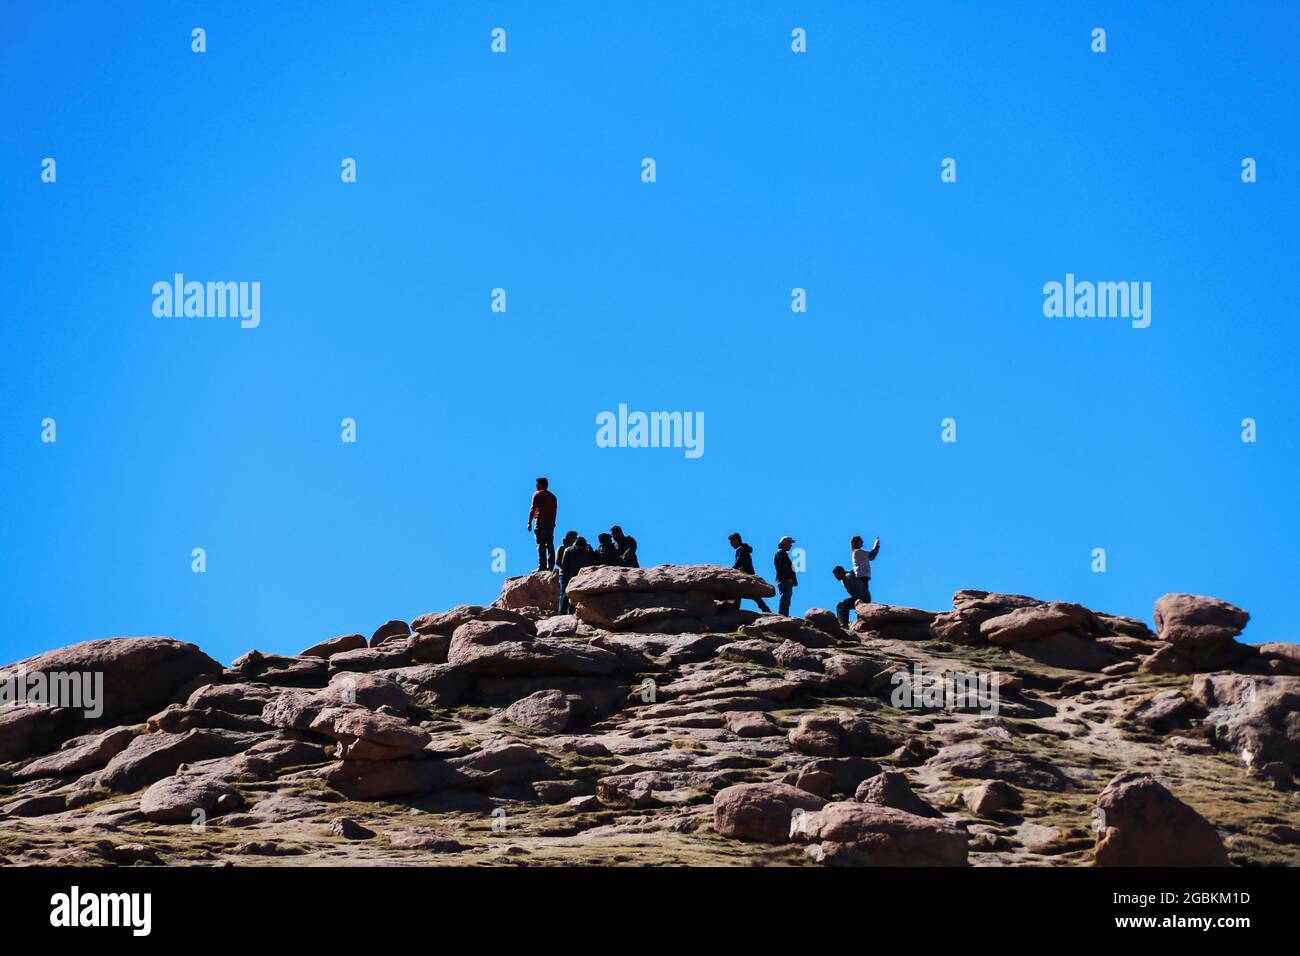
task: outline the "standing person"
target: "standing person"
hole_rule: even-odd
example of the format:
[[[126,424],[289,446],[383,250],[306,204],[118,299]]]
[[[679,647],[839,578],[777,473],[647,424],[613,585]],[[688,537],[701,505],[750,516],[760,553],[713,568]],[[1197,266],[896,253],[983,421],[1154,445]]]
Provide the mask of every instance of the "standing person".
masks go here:
[[[569,614],[573,611],[566,593],[568,584],[582,568],[598,563],[594,553],[584,537],[575,536],[575,542],[562,549],[559,566],[560,572],[560,592],[558,614]]]
[[[752,557],[753,548],[744,542],[739,532],[733,532],[728,539],[729,543],[735,550],[735,557],[733,568],[747,574],[754,575],[756,574],[753,564]],[[770,608],[760,596],[753,599],[763,613],[770,613]],[[741,602],[736,600],[735,605],[738,610]]]
[[[841,626],[847,628],[849,624],[848,614],[849,610],[854,609],[857,602],[862,601],[870,604],[870,596],[864,579],[849,573],[841,566],[836,566],[833,570],[834,577],[842,583],[850,596],[836,605],[837,617]]]
[[[870,592],[871,563],[877,556],[880,545],[879,536],[875,539],[873,547],[869,552],[863,549],[863,540],[861,536],[854,536],[851,540],[851,550],[852,576],[859,580],[865,596],[859,599],[867,603],[872,603]]]
[[[793,589],[798,583],[789,552],[796,540],[789,536],[785,536],[780,539],[774,558],[774,564],[779,596],[779,613],[784,616],[789,616]]]
[[[548,478],[540,477],[535,480],[536,490],[532,498],[528,519],[528,530],[532,532],[536,524],[535,538],[538,548],[539,570],[553,570],[555,563],[554,533],[558,504],[556,496],[550,492]]]
[[[570,529],[565,535],[557,552],[555,562],[555,568],[562,571],[563,562],[565,551],[576,542],[578,536],[576,531]]]
[[[615,547],[619,555],[621,564],[626,567],[636,568],[640,566],[637,556],[637,543],[634,537],[624,534],[619,525],[613,525],[609,531]]]

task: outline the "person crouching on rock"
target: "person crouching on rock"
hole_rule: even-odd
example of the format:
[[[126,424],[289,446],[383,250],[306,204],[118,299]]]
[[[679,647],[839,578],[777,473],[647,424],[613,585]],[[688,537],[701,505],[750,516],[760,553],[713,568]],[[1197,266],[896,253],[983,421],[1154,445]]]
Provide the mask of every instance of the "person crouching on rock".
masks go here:
[[[610,528],[610,534],[619,557],[621,565],[625,567],[638,568],[639,564],[637,556],[637,542],[632,536],[624,534],[619,524]]]
[[[548,479],[540,476],[536,481],[536,491],[532,498],[528,521],[528,530],[532,531],[536,523],[535,538],[538,550],[539,571],[552,570],[555,565],[554,531],[557,514],[557,500],[555,495],[548,490]]]
[[[752,559],[753,547],[745,543],[738,532],[733,532],[728,539],[730,544],[735,550],[735,557],[733,568],[744,573],[751,575],[756,575]],[[770,608],[760,596],[753,599],[761,611],[765,613],[770,613]],[[738,598],[734,603],[735,608],[739,609],[741,603]]]
[[[789,536],[785,536],[780,539],[777,550],[774,556],[774,565],[778,591],[780,597],[779,604],[779,613],[784,616],[789,616],[790,607],[793,589],[798,583],[790,555],[790,549],[796,540]]]
[[[559,561],[559,586],[560,592],[558,614],[573,613],[567,594],[568,584],[581,569],[600,563],[584,537],[576,536],[573,543],[562,549]]]
[[[849,611],[854,608],[858,601],[870,602],[870,595],[864,580],[853,574],[849,574],[842,566],[836,566],[833,570],[834,577],[842,583],[850,596],[836,604],[837,617],[841,626],[847,628],[849,624]]]

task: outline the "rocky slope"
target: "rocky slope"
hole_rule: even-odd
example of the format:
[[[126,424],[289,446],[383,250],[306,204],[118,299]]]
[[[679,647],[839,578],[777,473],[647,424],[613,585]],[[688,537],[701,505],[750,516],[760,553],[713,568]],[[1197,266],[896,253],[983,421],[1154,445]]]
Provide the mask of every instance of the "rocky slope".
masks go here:
[[[466,606],[323,641],[292,657],[251,651],[225,669],[192,645],[158,636],[89,641],[10,665],[3,671],[55,682],[62,673],[102,674],[102,714],[71,707],[0,706],[0,862],[11,864],[494,864],[1269,865],[1300,865],[1300,644],[1240,645],[1247,612],[1211,598],[1168,594],[1155,604],[1155,634],[1142,622],[1019,595],[958,591],[948,612],[862,604],[849,630],[823,609],[792,619],[737,609],[737,600],[773,594],[763,580],[716,566],[584,569],[570,588],[577,616],[554,616],[558,585],[550,573],[510,579],[492,607]]]

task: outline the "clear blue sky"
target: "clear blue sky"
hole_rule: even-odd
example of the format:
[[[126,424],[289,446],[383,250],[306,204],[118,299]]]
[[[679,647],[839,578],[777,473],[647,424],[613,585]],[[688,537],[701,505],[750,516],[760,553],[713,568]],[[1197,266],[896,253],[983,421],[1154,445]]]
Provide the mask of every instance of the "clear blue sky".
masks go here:
[[[1251,611],[1247,640],[1293,640],[1300,543],[1296,294],[1297,6],[1290,4],[685,3],[150,4],[129,14],[114,4],[6,3],[0,74],[3,309],[0,660],[104,635],[164,634],[196,642],[225,662],[250,647],[291,653],[322,638],[497,595],[491,549],[505,547],[511,574],[535,560],[524,519],[535,475],[551,476],[561,523],[591,536],[618,521],[639,539],[643,563],[730,562],[727,532],[742,530],[766,571],[778,536],[791,533],[808,554],[795,609],[833,604],[850,534],[883,538],[873,593],[883,602],[944,609],[958,587],[1015,591],[1150,619],[1153,600],[1171,590],[1218,595]],[[180,272],[192,279],[261,281],[261,324],[153,317],[151,286]],[[1152,282],[1152,324],[1043,317],[1043,284],[1065,277]],[[618,407],[704,412],[706,451],[597,448],[595,414]],[[489,52],[491,28],[507,29],[507,54]],[[958,159],[958,183],[940,183],[942,158]],[[807,29],[808,54],[790,52],[791,28]],[[1090,53],[1090,30],[1106,28],[1108,52]],[[340,182],[342,158],[358,160],[358,183]],[[492,288],[507,289],[508,313],[489,311]],[[191,28],[206,28],[208,53],[191,53]],[[792,288],[807,288],[808,313],[791,313]],[[342,418],[357,419],[358,443],[340,442]],[[940,443],[942,418],[957,419],[958,442]],[[1258,420],[1258,443],[1240,441],[1242,418]],[[1240,161],[1257,159],[1258,183],[1241,183]],[[42,158],[57,159],[57,183],[41,183]],[[191,573],[192,548],[206,548],[207,573]],[[657,160],[658,182],[641,182],[642,158]],[[1094,547],[1108,551],[1107,573],[1090,571]],[[57,443],[40,441],[45,417],[57,420]]]

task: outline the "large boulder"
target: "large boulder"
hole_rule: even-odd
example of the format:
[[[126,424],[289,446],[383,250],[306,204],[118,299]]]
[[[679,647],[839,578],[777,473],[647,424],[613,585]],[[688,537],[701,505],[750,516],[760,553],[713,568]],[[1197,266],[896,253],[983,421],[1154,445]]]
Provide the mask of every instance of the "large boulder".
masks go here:
[[[854,799],[860,802],[890,807],[923,817],[938,817],[942,814],[914,792],[905,773],[895,770],[888,770],[861,782],[854,793]]]
[[[573,696],[556,689],[539,690],[513,703],[504,711],[504,717],[518,726],[537,733],[554,734],[563,731],[573,720],[575,713],[575,702]]]
[[[239,806],[240,802],[236,790],[218,776],[206,774],[178,774],[157,781],[146,790],[140,800],[140,811],[147,820],[158,822],[193,822]]]
[[[410,695],[398,682],[378,672],[357,672],[339,671],[332,676],[322,695],[333,703],[358,704],[372,710],[387,707],[398,712],[404,712],[413,704]]]
[[[830,803],[818,810],[802,813],[792,818],[790,834],[791,838],[810,844],[818,844],[816,856],[825,862],[855,865],[902,866],[966,866],[968,838],[963,830],[953,825],[882,805],[855,801]]]
[[[183,733],[150,733],[137,736],[108,762],[104,769],[91,777],[81,778],[89,787],[98,784],[115,791],[129,793],[174,773],[181,764],[232,755],[246,749],[257,738],[230,731],[193,729]]]
[[[775,589],[763,579],[729,568],[713,565],[663,566],[644,568],[597,566],[582,569],[568,585],[567,593],[578,618],[587,624],[612,630],[634,630],[664,633],[732,629],[750,616],[730,610],[725,603],[741,599],[773,596]]]
[[[460,625],[476,619],[483,615],[485,607],[477,605],[459,605],[447,611],[429,613],[416,618],[412,623],[412,630],[418,634],[429,633],[441,633],[449,636]]]
[[[519,624],[507,621],[472,621],[458,627],[453,635],[448,656],[448,663],[462,672],[478,676],[511,677],[554,675],[598,676],[619,673],[624,669],[623,661],[616,654],[580,641],[557,639],[544,641],[536,640],[530,630]]]
[[[68,740],[58,752],[31,761],[14,774],[16,780],[25,780],[47,777],[70,776],[101,768],[126,747],[139,731],[136,727],[118,727]]]
[[[1257,646],[1257,650],[1260,657],[1265,663],[1266,668],[1272,673],[1282,675],[1300,676],[1300,643],[1290,642],[1269,642]]]
[[[980,627],[984,621],[1010,612],[1018,608],[1035,606],[1044,603],[1029,596],[968,589],[956,591],[953,598],[953,611],[935,615],[930,626],[932,638],[960,644],[975,644],[981,642]]]
[[[663,621],[696,621],[701,623],[695,629],[702,627],[702,619],[710,617],[717,611],[717,601],[705,592],[655,591],[622,591],[597,593],[584,596],[580,603],[575,603],[576,616],[582,621],[595,627],[618,631],[656,631],[663,627]]]
[[[23,758],[28,755],[46,752],[55,747],[71,733],[82,721],[71,709],[13,705],[0,707],[0,762]]]
[[[726,600],[775,596],[775,588],[762,578],[719,565],[663,565],[645,568],[627,568],[616,566],[595,566],[582,569],[568,585],[568,595],[575,604],[590,595],[614,592],[702,592]]]
[[[352,650],[368,646],[366,638],[360,634],[350,634],[330,638],[313,645],[300,652],[299,657],[313,657],[328,658],[337,653]]]
[[[336,653],[330,656],[326,662],[330,674],[340,671],[369,671],[407,666],[414,662],[418,636],[399,637],[394,636],[378,646],[369,646]]]
[[[907,607],[857,602],[855,606],[856,618],[851,629],[860,634],[869,633],[889,639],[906,640],[918,640],[929,638],[931,624],[937,615],[933,612]]]
[[[475,679],[471,675],[465,674],[448,664],[437,664],[422,664],[370,672],[375,676],[387,678],[403,689],[410,700],[424,708],[444,708],[456,706]]]
[[[837,637],[824,629],[813,625],[802,619],[773,614],[759,616],[739,627],[739,631],[748,636],[793,641],[810,648],[821,648],[833,646]]]
[[[399,718],[372,711],[358,705],[326,707],[320,710],[307,728],[343,742],[347,759],[366,760],[390,760],[409,756],[419,751],[432,740],[429,734]]]
[[[979,628],[980,635],[992,643],[1004,646],[1047,636],[1056,632],[1086,627],[1093,619],[1090,611],[1080,605],[1061,602],[1052,602],[1018,608],[983,621]]]
[[[1155,642],[1153,651],[1140,660],[1140,669],[1145,672],[1160,674],[1178,674],[1182,675],[1227,670],[1255,671],[1262,672],[1266,670],[1255,646],[1243,644],[1233,640],[1226,640],[1204,645],[1180,645],[1163,642]]]
[[[86,715],[91,720],[107,722],[127,716],[151,713],[175,699],[181,690],[188,694],[202,679],[218,680],[222,672],[222,666],[194,645],[166,637],[120,637],[83,642],[51,651],[0,668],[2,674],[46,675],[52,686],[61,678],[90,674],[92,685],[102,679],[102,690],[98,703],[100,713]],[[71,706],[80,711],[92,710],[75,703]]]
[[[1242,631],[1250,617],[1248,612],[1225,601],[1211,597],[1178,593],[1163,595],[1155,604],[1155,623],[1158,639],[1180,647],[1197,648],[1233,640]]]
[[[1235,674],[1202,674],[1193,678],[1191,698],[1207,711],[1205,721],[1212,727],[1214,743],[1221,749],[1233,751],[1250,767],[1261,767],[1273,762],[1280,762],[1300,770],[1300,677],[1284,676],[1247,676]]]
[[[559,576],[557,571],[536,571],[527,575],[507,578],[502,586],[501,593],[493,604],[495,608],[511,610],[526,608],[537,608],[548,614],[553,614],[557,611],[559,602]]]
[[[1149,775],[1137,772],[1125,772],[1115,777],[1101,793],[1097,805],[1101,812],[1098,819],[1095,861],[1096,866],[1144,866],[1177,867],[1228,866],[1229,862],[1223,843],[1214,827]]]
[[[263,653],[255,649],[247,652],[231,663],[231,671],[244,680],[291,686],[318,686],[325,681],[329,666],[326,659],[318,656],[303,656],[297,657]]]
[[[790,745],[800,753],[821,757],[855,756],[866,757],[884,756],[897,748],[899,742],[888,735],[875,731],[864,718],[845,712],[835,713],[812,713],[803,715],[796,726],[789,734]]]
[[[715,826],[719,834],[735,839],[772,843],[784,843],[790,839],[791,821],[796,811],[814,811],[825,805],[826,801],[817,795],[783,783],[753,783],[727,787],[716,794],[713,805]]]
[[[373,647],[378,647],[392,640],[404,638],[410,635],[411,629],[405,621],[399,620],[389,620],[375,630],[370,639],[368,646]]]

